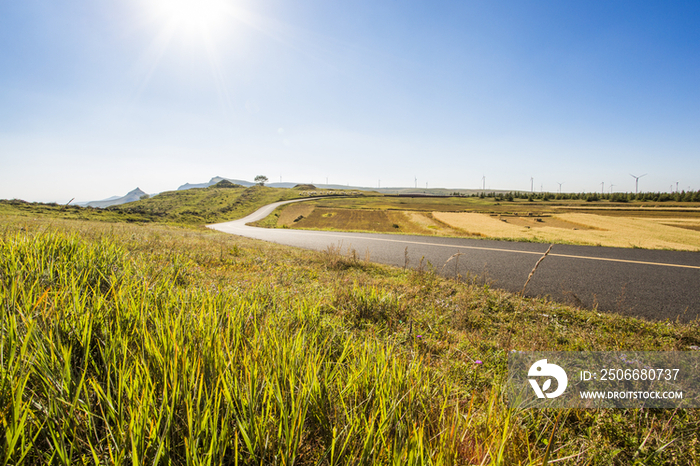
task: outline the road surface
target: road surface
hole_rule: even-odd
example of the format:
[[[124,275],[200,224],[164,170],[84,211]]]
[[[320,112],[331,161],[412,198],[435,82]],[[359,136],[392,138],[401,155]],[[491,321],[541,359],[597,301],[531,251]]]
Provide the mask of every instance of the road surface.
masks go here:
[[[539,266],[524,293],[528,296],[548,296],[554,300],[583,307],[653,320],[678,319],[684,323],[700,317],[700,252],[650,250],[568,245],[555,244]],[[280,205],[297,200],[271,204],[242,219],[208,226],[213,229],[232,234],[315,250],[326,250],[329,246],[340,247],[344,253],[354,248],[362,259],[368,254],[372,261],[402,267],[408,262],[409,267],[415,268],[428,262],[444,275],[470,277],[481,283],[515,292],[521,291],[532,269],[548,248],[549,244],[496,241],[475,239],[283,229],[271,229],[251,227],[245,224],[264,218]]]

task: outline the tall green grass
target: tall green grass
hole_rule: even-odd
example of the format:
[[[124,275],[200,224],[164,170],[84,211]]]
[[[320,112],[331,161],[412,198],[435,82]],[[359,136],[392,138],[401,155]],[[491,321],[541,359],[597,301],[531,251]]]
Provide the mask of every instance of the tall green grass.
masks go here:
[[[492,464],[697,464],[700,454],[697,436],[700,418],[693,410],[675,411],[511,411],[503,400],[506,355],[511,348],[526,350],[645,349],[686,350],[700,341],[698,324],[652,323],[584,311],[541,300],[528,300],[482,286],[445,281],[430,271],[405,271],[373,265],[337,248],[321,253],[311,253],[198,230],[148,226],[30,220],[3,219],[0,241],[0,461],[4,464]]]
[[[370,339],[348,338],[341,327],[304,298],[278,300],[265,285],[245,292],[220,293],[181,285],[182,269],[174,260],[165,269],[128,255],[122,248],[105,240],[89,243],[62,234],[6,236],[0,244],[0,276],[2,280],[2,372],[0,402],[5,430],[2,464],[87,462],[125,464],[387,464],[454,463],[464,420],[450,402],[450,386],[418,359],[406,359],[391,346]]]

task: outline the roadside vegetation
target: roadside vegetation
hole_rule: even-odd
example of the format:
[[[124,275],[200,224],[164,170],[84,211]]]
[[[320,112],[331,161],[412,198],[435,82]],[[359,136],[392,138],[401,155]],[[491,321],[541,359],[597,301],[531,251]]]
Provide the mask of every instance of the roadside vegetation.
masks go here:
[[[154,219],[172,218],[174,223],[192,224],[186,214],[158,217],[156,204],[140,212],[118,211],[127,218],[142,214],[146,220],[131,223],[82,220],[64,215],[68,209],[0,214],[0,458],[3,464],[289,464],[310,465],[352,464],[651,465],[700,463],[700,412],[693,410],[511,410],[504,399],[507,354],[513,350],[654,350],[695,351],[700,345],[700,323],[650,322],[574,308],[541,299],[529,299],[497,290],[475,279],[441,279],[431,265],[412,263],[405,270],[368,263],[358,252],[339,245],[319,253],[255,241],[190,226],[158,225]],[[255,209],[243,204],[233,216]]]

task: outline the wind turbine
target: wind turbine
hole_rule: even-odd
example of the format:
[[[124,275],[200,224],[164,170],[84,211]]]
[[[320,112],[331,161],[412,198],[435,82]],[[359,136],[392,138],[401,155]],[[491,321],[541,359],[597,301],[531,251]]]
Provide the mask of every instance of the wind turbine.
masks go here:
[[[561,188],[563,184],[563,181],[562,183],[558,182],[557,182],[559,185],[559,194],[561,194]]]
[[[416,188],[417,190],[417,177],[414,176],[415,189]]]
[[[485,191],[485,175],[483,175],[482,178],[483,188],[482,186],[482,191]]]
[[[638,194],[638,182],[639,178],[640,178],[647,175],[647,174],[642,175],[638,176],[636,176],[631,174],[629,175],[636,179],[635,191],[635,194]]]
[[[534,192],[534,179],[535,178],[531,177],[531,192]]]

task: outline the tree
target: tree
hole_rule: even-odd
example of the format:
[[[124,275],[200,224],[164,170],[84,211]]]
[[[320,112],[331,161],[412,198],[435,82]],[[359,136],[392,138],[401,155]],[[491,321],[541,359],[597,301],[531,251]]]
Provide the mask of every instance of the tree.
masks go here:
[[[265,176],[263,175],[259,175],[255,177],[254,180],[256,183],[257,184],[263,187],[268,180],[269,179]]]

